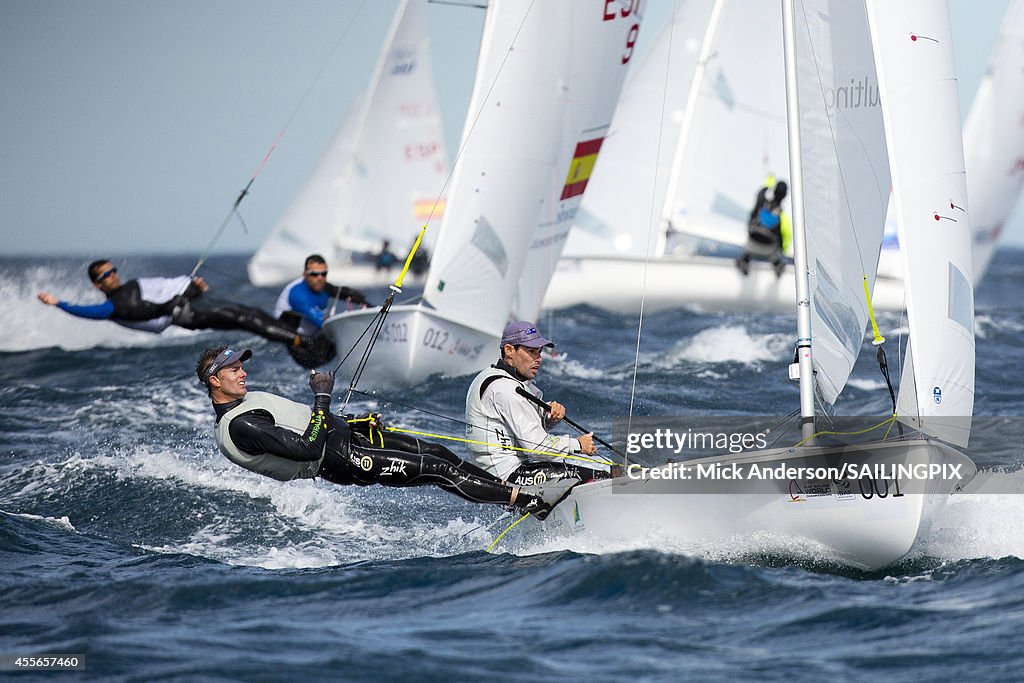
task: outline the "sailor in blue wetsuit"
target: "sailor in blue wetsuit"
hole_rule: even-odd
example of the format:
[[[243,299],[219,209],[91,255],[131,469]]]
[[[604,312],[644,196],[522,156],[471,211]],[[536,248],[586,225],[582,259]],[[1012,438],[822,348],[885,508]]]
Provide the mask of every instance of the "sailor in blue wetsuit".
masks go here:
[[[324,258],[317,253],[306,257],[302,276],[288,283],[281,292],[275,305],[274,313],[285,325],[296,329],[298,333],[312,338],[310,344],[294,348],[290,354],[303,367],[313,368],[324,364],[335,356],[335,348],[330,339],[320,332],[331,302],[345,301],[346,306],[356,305],[363,306],[370,305],[361,291],[344,287],[339,287],[327,282],[328,269]]]
[[[217,416],[215,437],[220,450],[230,461],[246,469],[280,481],[318,477],[339,485],[377,485],[400,487],[434,485],[470,501],[509,506],[524,513],[529,512],[542,519],[569,493],[575,481],[540,487],[511,486],[459,458],[442,446],[388,433],[387,448],[373,444],[374,434],[351,428],[347,421],[329,412],[334,373],[311,373],[309,384],[314,396],[312,407],[270,393],[247,391],[247,372],[243,365],[252,355],[250,350],[238,352],[224,346],[203,351],[196,364],[197,375],[207,389]]]
[[[751,259],[755,256],[768,260],[772,263],[776,276],[780,276],[785,269],[784,255],[789,249],[791,238],[791,228],[788,215],[782,210],[782,203],[788,192],[788,187],[785,181],[777,181],[770,175],[758,193],[748,220],[748,238],[744,252],[736,262],[737,267],[745,277],[748,273]]]
[[[108,259],[101,259],[89,264],[87,273],[94,286],[106,295],[107,300],[101,304],[79,305],[60,300],[46,292],[39,292],[37,298],[45,304],[55,306],[76,317],[111,321],[123,326],[157,334],[172,325],[188,329],[246,330],[272,341],[281,342],[296,348],[308,346],[312,340],[288,328],[260,309],[232,303],[226,303],[214,306],[198,300],[209,288],[203,279],[180,276],[172,278],[138,278],[121,283],[117,268]]]

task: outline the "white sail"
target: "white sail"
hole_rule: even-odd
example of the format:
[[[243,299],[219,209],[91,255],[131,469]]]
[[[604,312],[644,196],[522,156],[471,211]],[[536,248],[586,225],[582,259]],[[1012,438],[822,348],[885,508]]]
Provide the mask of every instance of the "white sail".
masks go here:
[[[976,92],[963,129],[963,144],[968,180],[968,202],[971,208],[974,284],[979,283],[987,270],[1005,223],[1011,216],[1021,196],[1021,189],[1024,179],[1024,126],[1020,125],[1024,117],[1024,2],[1015,0],[1008,9],[988,62],[987,70]],[[903,279],[903,270],[896,216],[890,205],[878,274]]]
[[[555,192],[543,203],[514,299],[510,317],[537,321],[544,295],[560,257],[575,216],[584,197],[604,143],[609,138],[611,124],[630,62],[635,55],[641,22],[640,2],[605,3],[601,12],[595,12],[588,2],[578,2],[575,10],[590,27],[586,33],[571,33],[569,70],[558,92],[564,103],[561,125],[561,143],[549,175],[549,188]]]
[[[439,224],[443,211],[443,200],[434,206],[449,169],[435,92],[423,0],[403,0],[399,4],[379,62],[368,89],[334,135],[325,152],[273,230],[247,266],[252,283],[263,286],[280,284],[296,277],[306,256],[316,251],[325,256],[331,266],[344,271],[342,283],[361,286],[367,283],[353,273],[353,254],[378,251],[384,239],[389,240],[395,253],[407,248],[428,216]]]
[[[693,235],[738,245],[746,243],[748,217],[754,198],[769,173],[781,179],[789,178],[781,20],[778,3],[722,1],[719,16],[710,27],[704,51],[706,62],[698,68],[699,78],[690,101],[689,119],[680,137],[663,218],[675,229]]]
[[[540,288],[522,295],[519,301],[525,310],[537,308],[555,263],[610,121],[639,28],[630,3],[593,3],[578,0],[555,3],[498,2],[491,7],[485,26],[485,39],[453,189],[451,206],[446,217],[423,296],[437,311],[498,334],[509,317],[517,284],[537,234],[545,241],[530,257],[533,267],[527,282]]]
[[[948,8],[941,0],[868,0],[892,169],[893,196],[903,258],[908,318],[913,350],[909,357],[914,379],[901,389],[900,414],[916,401],[916,414],[902,415],[926,433],[962,446],[967,444],[973,410],[975,360],[973,310],[973,271],[964,156]]]
[[[421,304],[393,306],[362,378],[378,386],[406,386],[434,374],[461,375],[486,367],[497,348],[535,231],[554,207],[575,207],[584,177],[573,177],[573,172],[588,173],[593,149],[605,131],[586,129],[587,124],[608,121],[621,86],[622,58],[630,51],[636,31],[630,3],[593,3],[586,0],[526,3],[515,0],[495,0],[488,6],[475,84],[445,216]],[[330,317],[324,326],[342,356],[357,344],[375,311],[352,311]]]
[[[816,388],[825,401],[834,402],[847,380],[861,348],[867,321],[867,306],[862,280],[873,284],[890,185],[886,145],[867,19],[863,3],[844,0],[803,0],[796,8],[800,123],[803,165],[803,188],[810,289]]]
[[[1015,0],[1007,10],[996,44],[964,125],[964,147],[973,238],[973,266],[975,283],[979,282],[987,269],[1000,234],[1021,195],[1021,189],[1024,182],[1024,114],[1024,0]]]
[[[565,255],[580,256],[647,254],[652,226],[660,226],[660,215],[687,96],[714,0],[676,3],[672,14],[656,36],[649,51],[628,73],[609,133],[601,147],[600,159],[589,182],[564,250]],[[640,47],[651,34],[645,28],[640,37]]]

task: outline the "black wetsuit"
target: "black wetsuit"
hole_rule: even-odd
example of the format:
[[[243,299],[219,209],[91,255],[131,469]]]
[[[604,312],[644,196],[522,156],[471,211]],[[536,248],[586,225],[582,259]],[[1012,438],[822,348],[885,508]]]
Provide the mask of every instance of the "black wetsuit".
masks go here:
[[[315,461],[324,455],[317,476],[337,484],[362,486],[376,484],[394,487],[434,485],[470,501],[480,503],[509,504],[512,488],[480,468],[463,460],[443,446],[402,435],[391,433],[369,432],[364,428],[351,428],[345,420],[328,412],[330,398],[318,394],[313,407],[314,418],[303,435],[279,426],[266,410],[256,410],[236,416],[228,427],[232,442],[241,450],[255,455],[266,453],[297,461]],[[242,401],[214,405],[218,419]],[[321,429],[317,423],[317,413],[323,414],[329,429]],[[517,506],[527,502],[529,497],[521,493]]]
[[[199,296],[202,292],[190,293],[196,286],[193,282],[184,294],[172,300],[172,319],[174,324],[183,328],[193,330],[205,329],[232,330],[239,329],[248,331],[272,341],[293,345],[298,335],[269,314],[260,309],[235,303],[227,302],[216,305],[210,300],[204,300]]]

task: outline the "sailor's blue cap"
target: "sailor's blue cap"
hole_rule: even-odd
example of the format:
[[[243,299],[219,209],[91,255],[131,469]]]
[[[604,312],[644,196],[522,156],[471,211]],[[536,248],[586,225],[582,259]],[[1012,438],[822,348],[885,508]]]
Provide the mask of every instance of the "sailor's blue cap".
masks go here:
[[[539,348],[547,346],[554,347],[555,343],[543,337],[539,332],[537,327],[534,323],[526,321],[517,321],[508,324],[504,329],[501,341],[501,346],[508,344],[526,346],[532,348]]]

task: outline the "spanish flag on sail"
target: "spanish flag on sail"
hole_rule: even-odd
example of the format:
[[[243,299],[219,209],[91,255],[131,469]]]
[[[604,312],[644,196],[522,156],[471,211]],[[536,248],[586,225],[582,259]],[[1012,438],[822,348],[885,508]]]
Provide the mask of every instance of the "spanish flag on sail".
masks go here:
[[[564,200],[582,194],[593,171],[603,138],[599,138],[590,140],[579,142],[576,147],[560,200]]]

